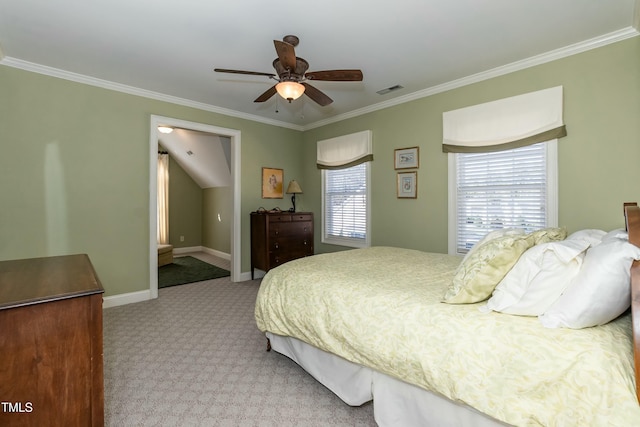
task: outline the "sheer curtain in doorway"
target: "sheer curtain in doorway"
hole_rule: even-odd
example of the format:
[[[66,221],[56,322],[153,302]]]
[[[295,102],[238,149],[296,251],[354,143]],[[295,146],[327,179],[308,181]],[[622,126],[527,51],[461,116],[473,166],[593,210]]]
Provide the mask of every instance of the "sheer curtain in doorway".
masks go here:
[[[169,158],[167,153],[163,152],[158,152],[157,179],[157,240],[158,244],[169,244],[169,178]]]

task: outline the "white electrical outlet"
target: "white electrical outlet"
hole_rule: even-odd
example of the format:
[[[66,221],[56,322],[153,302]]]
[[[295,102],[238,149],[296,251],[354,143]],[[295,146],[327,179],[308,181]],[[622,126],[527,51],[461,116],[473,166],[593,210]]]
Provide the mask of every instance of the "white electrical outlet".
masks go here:
[[[183,242],[184,242],[184,236],[180,236],[180,241]]]

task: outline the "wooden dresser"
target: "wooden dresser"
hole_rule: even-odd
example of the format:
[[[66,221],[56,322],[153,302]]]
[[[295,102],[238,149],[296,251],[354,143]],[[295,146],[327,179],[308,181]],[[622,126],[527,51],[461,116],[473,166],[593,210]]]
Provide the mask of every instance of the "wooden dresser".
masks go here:
[[[307,212],[270,212],[264,213],[252,212],[251,217],[251,275],[254,279],[254,269],[257,268],[266,272],[275,267],[288,261],[314,254],[313,243],[314,239],[313,222],[313,213]]]
[[[8,261],[0,261],[0,426],[102,426],[104,422],[102,304],[103,289],[86,254]]]

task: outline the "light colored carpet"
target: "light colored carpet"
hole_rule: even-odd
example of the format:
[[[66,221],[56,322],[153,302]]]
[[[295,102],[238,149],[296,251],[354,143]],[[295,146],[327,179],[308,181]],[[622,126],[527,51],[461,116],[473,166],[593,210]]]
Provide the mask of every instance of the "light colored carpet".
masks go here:
[[[371,403],[355,408],[348,406],[289,359],[274,352],[266,352],[266,340],[255,324],[253,311],[260,280],[231,283],[229,277],[160,289],[158,299],[104,310],[105,425],[110,426],[375,426]],[[211,262],[208,255],[189,254]]]

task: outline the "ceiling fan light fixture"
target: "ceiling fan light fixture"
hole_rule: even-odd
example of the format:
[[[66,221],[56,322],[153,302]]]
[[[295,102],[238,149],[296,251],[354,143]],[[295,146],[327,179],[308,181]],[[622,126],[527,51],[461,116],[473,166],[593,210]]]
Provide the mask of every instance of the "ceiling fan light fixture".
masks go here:
[[[290,102],[293,100],[298,99],[304,93],[305,89],[304,85],[297,82],[291,81],[284,81],[276,84],[276,89],[279,95]]]
[[[172,132],[173,132],[174,129],[172,127],[166,126],[158,126],[158,131],[164,134],[168,134]]]

